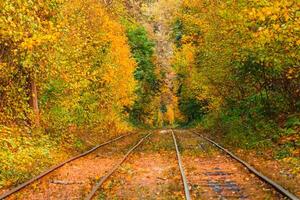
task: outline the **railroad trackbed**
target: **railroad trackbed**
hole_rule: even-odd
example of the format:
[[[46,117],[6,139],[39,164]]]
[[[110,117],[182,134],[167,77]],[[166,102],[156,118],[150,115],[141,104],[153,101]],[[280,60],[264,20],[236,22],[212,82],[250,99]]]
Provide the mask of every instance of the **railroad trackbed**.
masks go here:
[[[185,130],[171,130],[152,131],[128,134],[111,140],[52,168],[38,176],[15,188],[0,195],[0,199],[31,199],[35,200],[74,199],[179,199],[289,199],[297,200],[297,197],[260,173],[230,152],[211,140],[198,133]]]

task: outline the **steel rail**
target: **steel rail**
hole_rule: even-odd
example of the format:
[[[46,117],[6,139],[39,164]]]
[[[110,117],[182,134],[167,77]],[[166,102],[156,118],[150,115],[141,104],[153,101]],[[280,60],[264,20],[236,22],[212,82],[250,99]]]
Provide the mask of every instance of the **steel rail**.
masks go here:
[[[38,175],[35,177],[29,180],[10,190],[0,195],[0,200],[4,199],[17,192],[29,185],[37,180],[38,180],[52,172],[57,169],[60,168],[66,164],[71,162],[75,160],[83,157],[95,151],[99,148],[117,141],[123,138],[131,135],[135,133],[128,133],[130,134],[123,135],[98,145],[87,151],[83,153],[69,159],[55,166],[54,166]]]
[[[122,159],[104,176],[100,179],[98,183],[94,186],[92,190],[85,199],[86,200],[91,200],[94,196],[97,191],[108,178],[115,172],[128,157],[143,141],[149,137],[152,133],[149,133],[144,137],[127,152]]]
[[[298,197],[287,190],[280,185],[258,171],[248,163],[241,159],[231,152],[220,145],[214,141],[194,131],[190,131],[193,133],[202,138],[206,140],[220,149],[226,153],[232,158],[245,166],[248,170],[254,174],[262,180],[273,187],[274,189],[286,197],[287,197],[292,200],[299,200],[299,197]]]
[[[175,135],[173,130],[171,128],[171,131],[175,147],[177,156],[178,163],[181,174],[182,179],[184,187],[185,197],[186,200],[191,200],[191,198],[189,188],[188,182],[186,177],[185,174],[183,167],[183,166],[180,154],[178,147],[178,146]]]

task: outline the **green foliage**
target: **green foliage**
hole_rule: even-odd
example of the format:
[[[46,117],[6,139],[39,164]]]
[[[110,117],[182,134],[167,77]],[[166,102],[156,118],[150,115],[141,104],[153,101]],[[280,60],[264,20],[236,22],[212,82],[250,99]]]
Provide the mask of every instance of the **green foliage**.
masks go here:
[[[194,98],[195,99],[189,99],[191,98],[185,99],[181,98],[180,100],[179,98],[179,108],[183,115],[185,115],[187,119],[186,123],[190,123],[194,121],[197,121],[203,118],[207,111],[206,108],[208,103],[206,102],[202,102]]]
[[[135,79],[141,82],[143,82],[148,83],[152,90],[153,89],[157,86],[155,84],[156,78],[154,70],[154,65],[152,61],[153,59],[154,47],[154,43],[150,40],[149,39],[146,30],[142,27],[138,26],[136,27],[134,26],[127,29],[127,35],[133,56],[138,64],[138,65],[135,71]]]
[[[103,192],[100,192],[100,193],[97,198],[99,200],[103,200],[107,199],[107,195]]]
[[[204,117],[204,119],[200,123],[205,129],[210,131],[213,135],[219,135],[221,134],[223,138],[223,142],[231,146],[235,146],[248,149],[259,148],[263,149],[267,147],[271,147],[277,139],[280,132],[275,122],[265,120],[262,116],[258,116],[254,120],[253,118],[241,117],[243,114],[240,110],[234,109],[229,110],[225,110],[218,114],[210,114]]]
[[[276,153],[275,157],[278,159],[283,159],[289,157],[293,156],[292,155],[292,152],[294,148],[293,149],[293,144],[289,143],[282,145],[281,147]]]
[[[131,24],[132,25],[128,25],[127,32],[127,36],[131,47],[131,51],[138,65],[134,73],[135,78],[138,82],[137,86],[136,91],[137,98],[133,106],[130,110],[130,117],[131,121],[135,124],[146,124],[153,119],[154,112],[156,108],[152,106],[155,96],[159,89],[159,82],[157,76],[155,72],[155,66],[153,62],[154,47],[154,43],[149,39],[146,31],[143,27]]]
[[[176,46],[179,47],[181,46],[181,42],[183,35],[183,27],[182,20],[181,22],[178,18],[173,25],[173,30],[172,34],[173,32],[172,38],[174,38]]]
[[[288,118],[286,121],[285,126],[287,128],[295,128],[300,126],[300,116],[298,115],[293,115],[289,117]]]

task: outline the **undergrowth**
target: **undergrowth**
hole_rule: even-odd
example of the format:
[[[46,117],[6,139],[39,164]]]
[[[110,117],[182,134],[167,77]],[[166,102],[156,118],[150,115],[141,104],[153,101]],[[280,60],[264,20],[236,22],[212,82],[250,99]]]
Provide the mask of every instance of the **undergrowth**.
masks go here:
[[[218,113],[211,113],[205,116],[203,120],[197,126],[204,128],[205,132],[218,138],[225,146],[229,146],[235,148],[240,148],[246,150],[254,150],[262,152],[271,152],[269,156],[290,165],[295,172],[300,172],[300,119],[298,114],[284,116],[282,115],[275,119],[266,118],[265,116],[247,117],[240,115],[240,113],[226,111]]]
[[[9,128],[4,126],[0,126],[0,136],[1,134],[0,143],[0,188],[7,188],[21,183],[51,166],[69,157],[68,153],[73,151],[64,151],[65,149],[76,148],[76,139],[69,135],[68,138],[57,138],[52,137],[47,134],[42,134],[38,131],[34,132],[26,128]]]

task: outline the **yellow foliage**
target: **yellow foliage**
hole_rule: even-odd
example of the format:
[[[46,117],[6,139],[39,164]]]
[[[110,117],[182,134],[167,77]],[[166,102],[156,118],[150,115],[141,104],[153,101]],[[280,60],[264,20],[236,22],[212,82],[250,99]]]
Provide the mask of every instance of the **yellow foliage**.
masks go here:
[[[171,125],[174,124],[175,119],[174,106],[172,105],[168,105],[167,108],[167,112],[164,114],[166,115],[165,119],[168,125],[169,124]]]
[[[74,124],[79,125],[83,123],[91,127],[100,126],[107,130],[111,126],[118,130],[128,128],[128,123],[123,123],[126,116],[123,113],[124,107],[130,107],[134,101],[136,84],[133,74],[136,66],[135,62],[131,55],[124,27],[120,23],[118,18],[111,13],[122,11],[116,8],[118,3],[114,2],[111,8],[106,7],[98,0],[73,0],[67,1],[61,0],[32,0],[16,1],[5,0],[0,3],[1,8],[0,25],[0,44],[5,50],[1,52],[0,77],[1,81],[0,86],[0,123],[13,123],[17,121],[27,120],[32,110],[28,102],[29,98],[28,93],[29,84],[28,80],[32,78],[36,79],[38,90],[38,98],[44,99],[39,102],[41,106],[42,118],[47,126],[55,126],[59,129]],[[61,113],[62,117],[58,117]]]
[[[200,100],[209,100],[209,108],[214,110],[221,106],[225,97],[235,95],[240,97],[245,94],[239,94],[241,87],[236,86],[234,80],[229,78],[239,68],[234,68],[234,62],[238,62],[242,63],[248,60],[250,55],[254,62],[281,73],[286,74],[286,78],[292,81],[297,81],[296,74],[300,73],[298,70],[291,73],[291,69],[298,68],[300,59],[299,48],[299,26],[300,28],[299,12],[300,4],[293,0],[283,1],[279,0],[273,1],[252,1],[224,2],[188,0],[184,0],[182,6],[182,10],[178,13],[178,17],[184,28],[183,35],[181,41],[182,45],[175,53],[173,61],[177,73],[184,75],[184,81],[180,83],[189,88],[183,93],[187,96],[195,96]],[[197,64],[194,62],[197,58]]]

